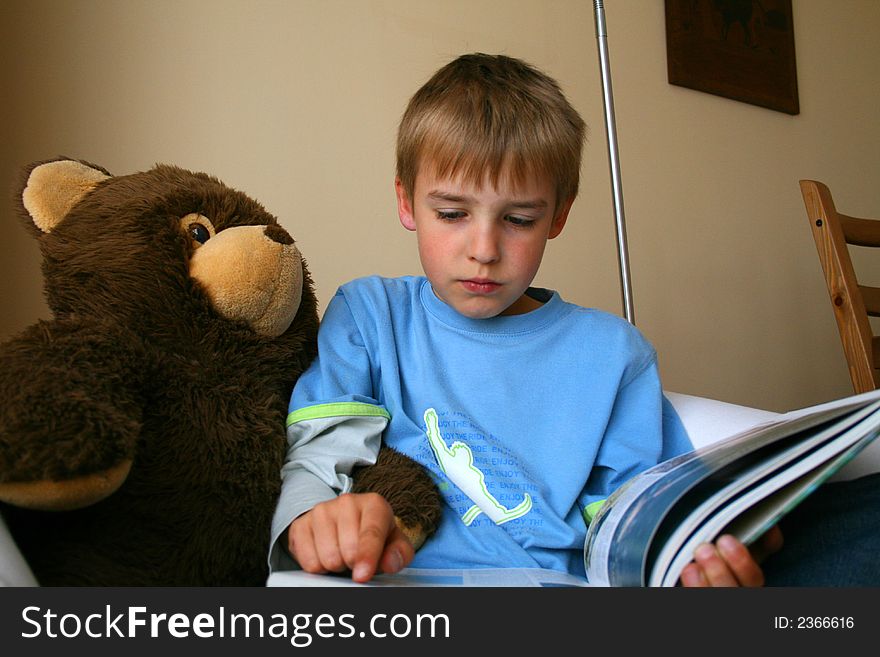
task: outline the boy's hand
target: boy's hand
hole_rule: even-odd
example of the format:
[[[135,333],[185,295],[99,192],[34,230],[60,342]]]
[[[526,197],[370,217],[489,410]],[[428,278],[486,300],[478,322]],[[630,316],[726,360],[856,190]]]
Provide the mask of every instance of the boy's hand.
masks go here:
[[[395,573],[410,563],[414,556],[413,546],[397,525],[391,507],[383,497],[374,493],[345,494],[316,506],[293,521],[288,528],[288,550],[304,571],[312,573],[341,572],[347,569],[352,570],[352,579],[358,582],[367,582],[380,568],[383,573]]]
[[[764,584],[763,572],[758,564],[767,556],[779,550],[782,546],[782,534],[778,526],[774,526],[763,535],[752,547],[751,551],[739,541],[730,535],[721,536],[714,545],[706,543],[697,548],[694,556],[695,560],[685,567],[680,578],[683,587],[758,587]]]

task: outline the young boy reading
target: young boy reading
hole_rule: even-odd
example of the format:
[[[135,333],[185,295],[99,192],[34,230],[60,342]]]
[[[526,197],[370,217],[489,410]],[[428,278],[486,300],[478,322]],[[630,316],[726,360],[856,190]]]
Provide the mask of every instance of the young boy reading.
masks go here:
[[[654,349],[631,324],[610,314],[565,302],[557,292],[532,287],[547,241],[561,234],[578,190],[584,123],[553,80],[522,61],[504,56],[473,54],[460,57],[439,70],[412,98],[399,126],[396,189],[400,222],[415,234],[425,277],[359,279],[341,287],[326,309],[319,335],[319,357],[299,380],[292,395],[288,431],[290,449],[283,471],[283,488],[273,525],[271,564],[276,570],[288,555],[309,572],[352,570],[353,579],[366,582],[378,569],[390,573],[410,564],[420,567],[544,567],[584,575],[583,548],[588,521],[609,494],[635,474],[692,447],[677,415],[663,396]],[[389,506],[380,496],[349,494],[351,467],[374,462],[381,441],[425,465],[433,474],[445,502],[439,530],[416,553],[397,528]],[[701,548],[681,579],[685,585],[761,585],[763,574],[749,550],[729,536]]]

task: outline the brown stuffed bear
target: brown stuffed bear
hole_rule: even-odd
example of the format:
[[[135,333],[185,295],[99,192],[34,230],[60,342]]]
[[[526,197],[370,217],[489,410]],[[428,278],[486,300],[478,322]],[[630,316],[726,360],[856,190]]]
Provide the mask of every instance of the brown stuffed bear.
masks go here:
[[[293,239],[260,204],[207,175],[165,165],[119,177],[86,162],[63,158],[26,167],[18,198],[27,223],[41,245],[47,299],[54,318],[34,325],[0,347],[0,509],[41,585],[262,585],[266,577],[270,519],[280,487],[280,471],[286,448],[284,421],[293,384],[315,355],[318,318],[311,279]],[[433,531],[439,517],[439,498],[426,471],[399,455],[384,449],[378,463],[364,471],[371,488],[388,496],[399,521],[416,541]]]

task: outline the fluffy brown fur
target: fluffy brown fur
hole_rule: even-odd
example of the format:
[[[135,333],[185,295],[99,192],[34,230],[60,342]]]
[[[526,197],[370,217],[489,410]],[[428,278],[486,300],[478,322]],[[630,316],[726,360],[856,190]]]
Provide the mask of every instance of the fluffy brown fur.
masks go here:
[[[50,232],[40,231],[23,205],[23,216],[40,241],[47,297],[54,319],[38,322],[0,348],[0,500],[5,486],[21,482],[70,481],[132,461],[131,471],[117,490],[98,502],[73,510],[43,511],[6,505],[0,507],[19,545],[42,585],[259,585],[265,582],[270,520],[280,486],[279,473],[286,447],[284,425],[291,387],[316,353],[317,310],[312,285],[303,262],[302,298],[293,323],[278,337],[259,335],[244,321],[228,319],[216,311],[203,287],[189,275],[189,261],[197,245],[180,226],[180,218],[194,212],[209,217],[217,233],[232,227],[266,225],[281,243],[286,233],[260,204],[207,175],[162,165],[145,172],[105,179],[83,196]],[[409,499],[411,506],[439,507],[429,476],[409,460],[395,463],[385,471],[401,486],[425,490],[424,497]],[[436,526],[437,510],[429,521],[418,520],[427,534]],[[377,469],[377,480],[390,481]],[[413,509],[398,512],[412,518]],[[38,163],[25,170],[25,180]]]
[[[354,477],[353,493],[374,492],[384,496],[394,510],[399,525],[417,549],[436,529],[440,521],[442,501],[433,481],[425,475],[421,468],[404,455],[390,448],[382,447],[375,465],[357,468]]]

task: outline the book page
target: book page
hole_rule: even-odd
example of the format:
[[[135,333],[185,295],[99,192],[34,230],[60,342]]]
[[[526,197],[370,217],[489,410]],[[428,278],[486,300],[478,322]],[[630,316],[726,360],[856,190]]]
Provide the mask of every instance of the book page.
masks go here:
[[[722,533],[731,533],[744,543],[749,544],[766,531],[869,443],[878,436],[877,418],[875,413],[849,431],[797,463],[753,487],[740,497],[734,499],[695,531],[683,545],[665,573],[659,570],[652,574],[650,585],[675,586],[682,570],[693,558],[694,549],[701,543],[713,540]]]
[[[359,583],[352,581],[349,574],[338,574],[318,575],[296,570],[275,572],[270,575],[267,581],[267,586],[274,587],[586,587],[590,585],[583,579],[563,572],[547,569],[531,568],[447,569],[427,569],[407,568],[394,575],[379,574],[367,583]]]

